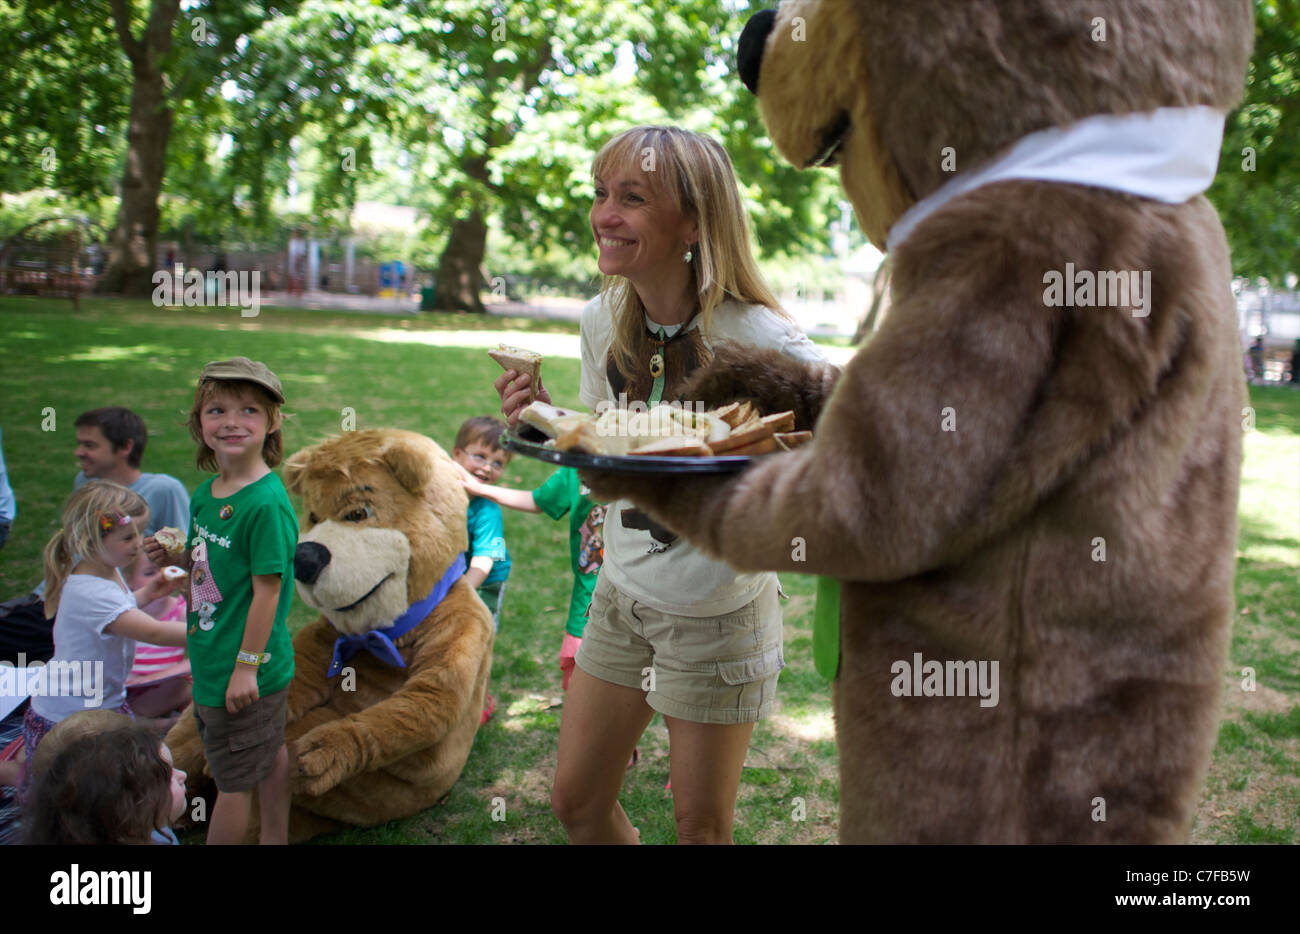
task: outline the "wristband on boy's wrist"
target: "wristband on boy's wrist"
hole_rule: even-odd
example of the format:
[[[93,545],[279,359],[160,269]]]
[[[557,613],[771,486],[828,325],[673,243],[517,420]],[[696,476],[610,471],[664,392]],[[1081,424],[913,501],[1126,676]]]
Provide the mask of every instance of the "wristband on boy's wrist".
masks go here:
[[[250,652],[240,649],[237,655],[237,662],[247,664],[257,668],[266,658],[265,654]]]

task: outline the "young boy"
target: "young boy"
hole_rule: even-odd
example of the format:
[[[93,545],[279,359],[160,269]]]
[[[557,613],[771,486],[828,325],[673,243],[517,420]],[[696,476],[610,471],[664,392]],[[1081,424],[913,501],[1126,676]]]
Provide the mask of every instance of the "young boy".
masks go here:
[[[603,557],[603,524],[606,506],[594,503],[573,468],[560,467],[543,485],[532,491],[492,487],[471,474],[465,474],[464,485],[469,495],[490,500],[502,506],[533,514],[543,513],[557,520],[568,514],[570,527],[570,553],[574,582],[559,658],[563,689],[567,691],[574,664],[574,658],[585,629],[589,605]]]
[[[145,541],[147,552],[156,565],[179,563],[190,568],[188,647],[192,665],[194,713],[219,795],[209,820],[207,843],[242,843],[251,817],[252,788],[258,789],[261,844],[287,843],[289,802],[288,759],[285,735],[287,689],[295,670],[287,620],[293,593],[293,561],[299,527],[283,485],[272,469],[283,457],[280,406],[286,402],[278,378],[262,363],[240,357],[207,365],[200,379],[188,425],[198,445],[197,465],[218,474],[199,486],[191,500],[189,548],[180,559],[171,558],[153,536]]]
[[[504,537],[503,517],[498,504],[481,495],[471,494],[468,510],[469,567],[464,577],[476,590],[493,614],[494,632],[499,628],[499,618],[506,582],[512,565]],[[453,458],[457,464],[484,485],[493,484],[498,480],[511,456],[499,446],[499,438],[506,425],[493,417],[482,416],[468,419],[461,426],[455,438]]]

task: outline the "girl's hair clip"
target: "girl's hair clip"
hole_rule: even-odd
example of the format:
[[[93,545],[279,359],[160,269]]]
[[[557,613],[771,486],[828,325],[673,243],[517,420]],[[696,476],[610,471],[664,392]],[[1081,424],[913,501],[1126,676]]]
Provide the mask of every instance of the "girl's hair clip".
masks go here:
[[[105,533],[111,532],[115,525],[127,525],[131,523],[131,515],[120,515],[116,517],[116,523],[111,515],[102,514],[99,519],[101,530]]]

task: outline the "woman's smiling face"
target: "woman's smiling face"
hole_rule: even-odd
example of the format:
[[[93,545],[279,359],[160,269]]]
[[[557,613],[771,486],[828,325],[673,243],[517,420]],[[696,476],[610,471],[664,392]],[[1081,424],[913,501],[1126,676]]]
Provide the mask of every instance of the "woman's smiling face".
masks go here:
[[[599,251],[598,267],[603,274],[624,276],[635,284],[639,281],[649,283],[662,279],[665,274],[684,265],[682,254],[698,237],[696,224],[676,207],[667,193],[652,185],[647,173],[633,165],[607,171],[607,176],[595,178],[595,197],[589,215]]]

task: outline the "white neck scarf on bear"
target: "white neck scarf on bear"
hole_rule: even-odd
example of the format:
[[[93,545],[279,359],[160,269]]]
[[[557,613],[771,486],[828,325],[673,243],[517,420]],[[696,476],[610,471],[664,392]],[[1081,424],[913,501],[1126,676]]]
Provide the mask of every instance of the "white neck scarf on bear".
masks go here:
[[[1182,203],[1207,189],[1216,174],[1224,130],[1225,114],[1206,106],[1161,109],[1148,113],[1092,116],[1065,127],[1056,127],[1030,134],[991,161],[974,170],[961,173],[906,211],[888,232],[886,250],[891,253],[910,235],[918,224],[953,198],[997,181],[1023,179],[1063,182],[1115,190],[1172,204]]]

